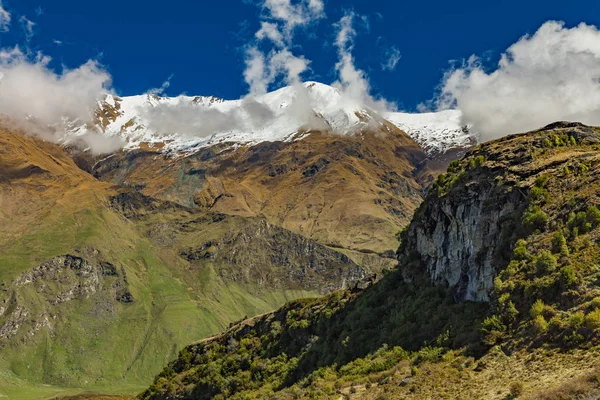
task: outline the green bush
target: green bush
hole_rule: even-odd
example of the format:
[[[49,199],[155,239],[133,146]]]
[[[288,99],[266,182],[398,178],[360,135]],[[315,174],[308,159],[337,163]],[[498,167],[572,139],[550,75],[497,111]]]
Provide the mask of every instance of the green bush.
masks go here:
[[[583,326],[583,325],[585,321],[585,316],[583,312],[579,311],[572,314],[571,315],[568,320],[568,324],[570,328],[574,330],[578,329]]]
[[[535,184],[534,182],[535,187],[540,188],[545,188],[549,179],[549,176],[547,175],[541,175],[537,177],[536,176]]]
[[[568,248],[566,240],[562,232],[563,231],[558,230],[560,231],[555,232],[552,238],[552,249],[553,253],[558,254],[564,256],[568,256],[569,254],[569,248]]]
[[[542,188],[536,186],[532,188],[530,192],[530,196],[531,200],[535,203],[542,204],[546,203],[548,200],[548,191]]]
[[[541,250],[536,258],[535,266],[538,272],[547,273],[555,271],[557,266],[557,260],[552,254],[552,253],[546,250]]]
[[[573,230],[577,229],[578,234],[584,234],[600,226],[600,210],[595,206],[589,206],[586,211],[582,211],[575,213],[571,213],[569,217],[568,223],[569,227]]]
[[[517,260],[525,260],[529,259],[529,255],[527,249],[527,243],[525,240],[521,239],[520,240],[519,239],[515,245],[515,247],[513,253],[513,258]]]
[[[534,331],[538,334],[542,334],[548,331],[548,323],[542,315],[538,315],[534,320],[533,325]]]
[[[527,234],[531,234],[537,230],[544,231],[548,218],[547,214],[538,206],[533,206],[528,209],[523,215],[522,224],[524,229]]]
[[[535,319],[539,316],[541,316],[544,311],[545,305],[543,301],[539,299],[532,305],[532,306],[530,310],[530,316]]]
[[[569,287],[576,285],[578,283],[578,279],[576,273],[572,265],[568,265],[563,267],[560,270],[560,278],[561,282],[564,286]]]
[[[587,209],[586,214],[587,220],[592,226],[594,228],[598,227],[600,224],[600,210],[595,206],[591,206]]]
[[[449,165],[447,171],[450,174],[454,174],[460,172],[461,168],[460,167],[460,161],[458,160],[453,160]]]
[[[481,327],[481,332],[483,336],[483,342],[489,345],[494,345],[502,340],[507,329],[506,325],[505,325],[500,317],[496,315],[488,317],[482,322]]]
[[[439,347],[434,347],[426,346],[419,351],[415,360],[413,364],[417,365],[421,364],[425,362],[436,362],[440,360],[443,354],[443,348]]]
[[[595,309],[595,310],[586,315],[584,323],[586,327],[593,329],[595,329],[600,328],[600,309]]]
[[[595,297],[595,298],[591,300],[590,304],[590,308],[593,310],[600,309],[600,297]]]
[[[483,155],[479,155],[471,160],[469,165],[471,169],[475,169],[481,167],[485,162],[485,158]]]

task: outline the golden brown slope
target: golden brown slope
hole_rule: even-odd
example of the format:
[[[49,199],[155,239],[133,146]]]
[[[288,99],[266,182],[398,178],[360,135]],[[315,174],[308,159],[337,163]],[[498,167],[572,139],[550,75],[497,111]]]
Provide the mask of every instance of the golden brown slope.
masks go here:
[[[270,226],[259,218],[211,214],[149,198],[143,199],[144,215],[131,217],[127,212],[139,211],[134,200],[127,197],[133,190],[98,180],[78,167],[63,148],[19,133],[0,131],[0,397],[30,398],[27,384],[50,391],[46,384],[105,392],[134,391],[149,381],[183,344],[215,334],[235,320],[271,310],[292,299],[314,296],[337,287],[345,287],[366,274],[362,269],[342,254],[282,228]],[[116,207],[115,200],[120,194],[125,201]],[[249,245],[254,252],[244,251]]]
[[[383,129],[345,136],[320,133],[312,133],[303,139],[287,143],[280,142],[264,143],[251,147],[217,146],[201,150],[192,155],[175,157],[148,150],[118,154],[99,162],[92,171],[98,178],[136,188],[146,195],[161,198],[206,210],[246,216],[264,215],[270,222],[332,246],[379,252],[390,251],[398,246],[396,234],[408,223],[413,212],[422,200],[423,187],[418,182],[416,176],[426,182],[429,175],[436,175],[435,169],[417,170],[427,157],[416,143],[403,132],[388,124]]]

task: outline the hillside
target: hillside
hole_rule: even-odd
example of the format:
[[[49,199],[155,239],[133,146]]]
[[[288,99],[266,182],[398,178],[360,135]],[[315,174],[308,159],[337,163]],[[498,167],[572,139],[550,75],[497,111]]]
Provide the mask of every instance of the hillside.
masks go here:
[[[267,142],[249,147],[238,147],[226,144],[205,149],[189,155],[176,157],[150,150],[118,153],[95,163],[89,171],[101,180],[137,189],[143,194],[207,211],[252,217],[263,216],[272,223],[331,246],[362,251],[393,253],[398,244],[396,235],[409,221],[414,211],[422,201],[426,185],[439,173],[437,169],[427,168],[427,155],[405,134],[389,124],[381,130],[370,130],[360,134],[348,136],[314,132],[302,140],[290,142]]]
[[[60,387],[108,391],[135,392],[148,383],[185,343],[219,333],[233,321],[270,311],[293,299],[320,295],[336,289],[350,286],[372,272],[351,260],[347,255],[256,217],[232,216],[192,208],[142,195],[128,188],[100,181],[78,167],[64,148],[17,132],[0,130],[0,221],[3,233],[0,240],[0,394],[12,398],[35,398],[61,391]],[[369,263],[383,269],[386,264]]]
[[[597,366],[600,334],[600,271],[596,263],[600,249],[599,173],[600,169],[600,130],[574,123],[558,123],[530,133],[515,135],[477,146],[461,160],[451,164],[447,173],[439,177],[403,235],[398,255],[400,267],[367,289],[339,291],[323,298],[291,302],[278,311],[239,323],[219,336],[190,345],[157,378],[141,399],[265,398],[351,398],[382,399],[419,398],[596,398],[600,392],[600,373]]]

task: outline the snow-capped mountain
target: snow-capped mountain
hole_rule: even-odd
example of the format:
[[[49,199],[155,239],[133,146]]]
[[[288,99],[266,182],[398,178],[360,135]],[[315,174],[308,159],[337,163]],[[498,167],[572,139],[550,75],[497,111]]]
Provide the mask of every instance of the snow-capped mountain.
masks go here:
[[[105,135],[123,139],[126,149],[135,149],[142,145],[159,146],[166,151],[191,151],[220,143],[255,144],[267,141],[289,141],[302,139],[312,131],[330,131],[341,134],[351,134],[367,127],[383,127],[389,122],[406,132],[429,153],[442,153],[452,148],[471,146],[475,136],[462,124],[460,111],[450,110],[437,113],[414,114],[395,112],[375,112],[347,98],[336,88],[316,82],[309,82],[300,87],[286,87],[255,98],[249,97],[238,100],[225,100],[214,97],[195,96],[161,97],[150,94],[127,97],[107,96],[96,111],[96,123]],[[70,133],[81,134],[87,132],[88,126],[81,126]]]

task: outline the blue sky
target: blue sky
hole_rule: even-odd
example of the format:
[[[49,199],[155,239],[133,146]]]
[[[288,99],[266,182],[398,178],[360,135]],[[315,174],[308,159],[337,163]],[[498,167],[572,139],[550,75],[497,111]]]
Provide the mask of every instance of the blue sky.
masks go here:
[[[211,94],[226,98],[238,98],[248,92],[248,86],[243,80],[244,62],[244,47],[253,40],[254,33],[259,29],[260,8],[248,1],[239,0],[201,1],[172,0],[168,2],[122,0],[97,2],[67,0],[47,2],[36,0],[4,0],[3,5],[12,15],[12,27],[9,32],[0,34],[0,45],[4,47],[18,44],[53,57],[55,68],[63,64],[74,68],[91,58],[98,58],[111,74],[116,91],[123,95],[138,94],[157,87],[172,75],[171,84],[165,94]],[[311,69],[302,75],[304,79],[332,83],[336,78],[335,24],[350,8],[369,22],[356,23],[357,36],[353,52],[357,66],[367,72],[374,93],[396,102],[404,110],[414,110],[418,104],[432,98],[435,89],[450,66],[449,60],[460,60],[475,54],[486,57],[492,65],[497,63],[499,54],[525,34],[535,32],[546,20],[562,20],[570,27],[582,22],[600,26],[600,1],[533,1],[497,0],[492,2],[472,1],[441,1],[325,0],[325,18],[295,35],[292,51],[311,60]],[[403,55],[394,71],[383,70],[381,66],[391,48],[397,48]],[[21,15],[36,23],[29,41],[17,22]]]

